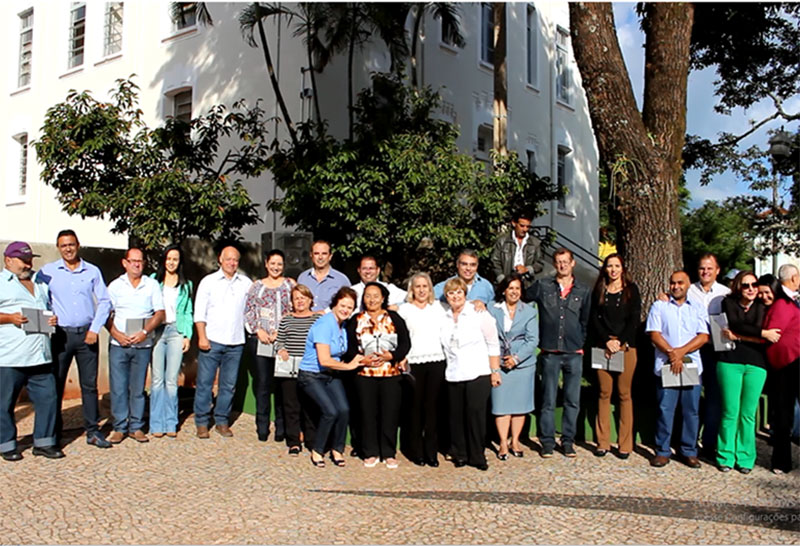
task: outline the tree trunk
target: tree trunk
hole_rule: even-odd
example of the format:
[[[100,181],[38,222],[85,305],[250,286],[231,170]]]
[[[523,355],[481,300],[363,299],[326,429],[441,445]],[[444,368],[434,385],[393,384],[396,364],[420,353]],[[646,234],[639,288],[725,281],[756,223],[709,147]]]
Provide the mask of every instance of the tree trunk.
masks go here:
[[[493,113],[494,117],[493,138],[493,147],[500,156],[504,157],[508,156],[507,143],[507,72],[506,53],[507,49],[506,30],[506,3],[494,3],[492,5],[494,20],[494,56],[493,60],[494,90]]]
[[[296,130],[289,113],[276,76],[261,17],[257,17],[257,24],[268,73],[273,90],[280,109],[285,121],[293,145],[297,146],[297,141]]]
[[[316,71],[314,66],[311,43],[312,39],[311,24],[310,14],[306,14],[308,18],[306,22],[307,59],[312,89],[313,102],[315,111],[313,119],[318,123],[321,121],[321,113],[317,91],[317,86],[315,74]],[[317,128],[321,133],[321,126]]]
[[[658,293],[666,290],[670,273],[682,268],[682,259],[678,201],[678,191],[686,122],[686,94],[689,66],[689,47],[694,13],[692,4],[661,3],[648,5],[643,25],[646,35],[644,106],[642,114],[637,108],[628,74],[617,39],[611,3],[570,3],[569,8],[574,53],[588,101],[589,110],[603,165],[608,171],[618,197],[618,247],[626,259],[627,267],[642,293],[644,316]]]
[[[354,125],[353,96],[353,68],[355,48],[356,44],[357,27],[358,7],[351,7],[351,30],[348,51],[348,63],[347,67],[348,79],[348,95],[349,137],[348,139],[351,143],[353,139]]]
[[[418,88],[418,65],[417,58],[418,38],[421,21],[424,16],[424,3],[416,3],[416,13],[411,38],[410,58],[411,76],[411,84],[413,89]]]

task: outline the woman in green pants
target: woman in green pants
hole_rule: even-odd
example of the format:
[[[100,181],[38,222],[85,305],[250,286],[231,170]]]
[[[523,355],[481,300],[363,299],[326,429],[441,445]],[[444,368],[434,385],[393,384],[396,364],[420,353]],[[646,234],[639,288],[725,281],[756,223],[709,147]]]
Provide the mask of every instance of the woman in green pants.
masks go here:
[[[720,471],[729,472],[734,466],[743,474],[748,474],[752,469],[756,460],[755,417],[759,399],[767,376],[767,364],[763,340],[774,342],[780,338],[779,330],[762,330],[765,308],[757,296],[758,292],[757,279],[752,271],[742,271],[735,278],[731,287],[731,293],[722,301],[722,309],[728,319],[728,328],[723,331],[724,335],[735,342],[735,348],[720,353],[717,368],[717,374],[722,400],[722,412],[718,435],[717,462]]]

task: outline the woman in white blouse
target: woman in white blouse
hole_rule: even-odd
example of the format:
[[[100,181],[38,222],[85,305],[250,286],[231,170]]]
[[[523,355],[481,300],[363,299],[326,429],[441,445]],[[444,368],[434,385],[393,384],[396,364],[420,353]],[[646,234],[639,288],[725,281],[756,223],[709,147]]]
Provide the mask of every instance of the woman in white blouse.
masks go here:
[[[501,385],[500,366],[500,348],[495,319],[487,311],[476,311],[474,307],[466,304],[467,285],[459,278],[452,278],[445,284],[444,291],[450,309],[446,311],[446,318],[440,332],[440,338],[447,361],[445,376],[448,388],[451,441],[451,454],[455,467],[469,465],[484,471],[489,468],[483,451],[486,434],[486,417],[491,388]]]
[[[440,331],[446,318],[445,311],[440,302],[434,300],[432,280],[427,273],[417,273],[409,280],[407,301],[399,307],[398,312],[405,321],[410,335],[411,348],[406,357],[410,365],[411,373],[414,378],[414,393],[410,415],[409,430],[405,440],[404,450],[408,458],[417,465],[439,467],[438,457],[437,410],[444,380],[445,370],[445,358],[440,339]]]

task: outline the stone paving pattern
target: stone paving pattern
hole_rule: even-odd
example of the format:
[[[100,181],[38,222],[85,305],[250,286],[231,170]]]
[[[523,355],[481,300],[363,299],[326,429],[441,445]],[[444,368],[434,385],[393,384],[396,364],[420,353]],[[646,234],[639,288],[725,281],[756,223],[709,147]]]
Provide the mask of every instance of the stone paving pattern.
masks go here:
[[[586,447],[578,449],[578,459],[570,460],[557,453],[553,459],[542,460],[530,445],[525,448],[525,458],[499,462],[489,450],[489,472],[468,468],[456,469],[442,458],[440,468],[416,467],[401,456],[399,469],[364,468],[357,459],[347,457],[347,468],[313,468],[305,451],[299,458],[289,457],[283,444],[257,442],[253,416],[241,414],[232,427],[235,437],[228,440],[212,431],[210,440],[195,439],[193,420],[188,414],[177,439],[160,438],[141,445],[129,438],[107,451],[87,445],[80,429],[79,401],[66,401],[65,414],[68,429],[65,459],[52,461],[30,455],[32,414],[30,406],[17,407],[24,460],[14,463],[0,461],[0,544],[106,543],[111,544],[405,544],[568,544],[575,543],[598,544],[800,544],[800,469],[781,477],[768,472],[769,447],[760,439],[757,466],[748,477],[735,472],[723,474],[707,463],[696,471],[674,461],[661,470],[648,466],[649,448],[641,447],[625,462],[611,455],[597,460]],[[100,408],[108,416],[107,400]]]

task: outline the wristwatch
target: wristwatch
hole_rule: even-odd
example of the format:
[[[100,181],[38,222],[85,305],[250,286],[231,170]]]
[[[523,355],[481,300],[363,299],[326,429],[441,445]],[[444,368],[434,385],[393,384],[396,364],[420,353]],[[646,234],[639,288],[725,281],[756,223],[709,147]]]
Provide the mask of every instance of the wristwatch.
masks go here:
[[[142,332],[146,338],[147,334],[148,336],[148,331],[145,329],[143,329]]]

